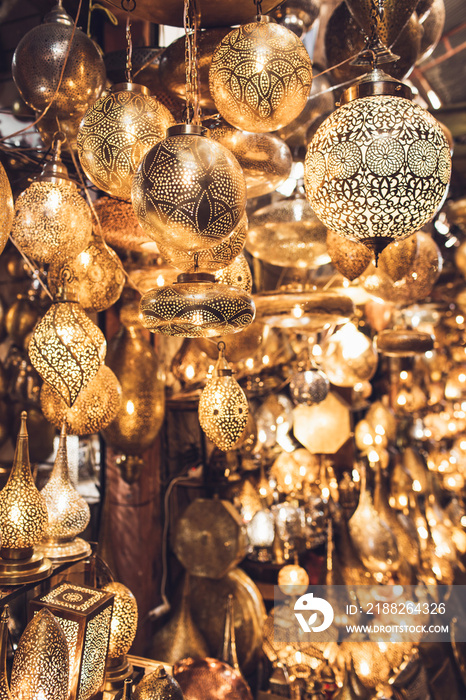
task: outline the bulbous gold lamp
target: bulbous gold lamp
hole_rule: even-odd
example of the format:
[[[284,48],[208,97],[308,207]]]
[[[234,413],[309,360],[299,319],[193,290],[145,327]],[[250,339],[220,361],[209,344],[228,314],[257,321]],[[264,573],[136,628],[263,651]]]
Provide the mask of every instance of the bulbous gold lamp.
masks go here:
[[[106,350],[106,343],[104,335],[85,313],[77,301],[66,292],[53,304],[35,328],[28,345],[28,353],[32,364],[44,381],[51,385],[62,397],[69,407],[73,405],[79,393],[97,373],[105,358]]]
[[[126,656],[130,649],[136,635],[138,618],[138,608],[135,596],[127,587],[118,582],[110,582],[102,589],[114,595],[113,608],[110,629],[109,649],[108,649],[105,680],[105,689],[122,688],[125,679],[131,676],[133,669]]]
[[[2,165],[0,163],[0,252],[2,252],[5,246],[12,226],[14,215],[14,208],[11,187],[8,178]]]
[[[45,579],[51,573],[51,562],[38,552],[36,547],[42,539],[47,522],[47,510],[44,500],[35,486],[29,461],[28,438],[26,424],[27,412],[21,412],[21,425],[17,440],[13,464],[7,483],[0,493],[0,528],[1,532],[0,567],[0,585],[14,585]]]
[[[92,229],[91,211],[86,201],[81,196],[75,183],[70,180],[67,170],[60,157],[60,141],[55,139],[52,159],[46,163],[39,177],[16,198],[15,213],[12,230],[12,237],[24,253],[39,262],[48,264],[53,263],[62,264],[75,258],[86,246],[90,240]]]
[[[305,161],[305,187],[310,204],[318,216],[331,230],[367,245],[378,255],[390,241],[407,237],[431,219],[443,201],[450,178],[451,164],[450,148],[441,126],[432,115],[411,100],[411,91],[407,86],[391,78],[379,68],[375,68],[342,94],[341,107],[332,113],[318,129],[310,144]]]
[[[44,608],[33,617],[22,634],[14,656],[11,677],[11,695],[19,700],[66,700],[68,696],[69,670],[69,656],[67,640],[59,624],[52,613]]]
[[[224,451],[232,450],[241,437],[247,422],[249,410],[247,399],[243,391],[233,376],[232,371],[225,358],[224,352],[225,344],[221,341],[218,345],[219,349],[219,356],[211,378],[207,382],[205,387],[200,396],[198,414],[201,427],[209,439],[219,448]]]
[[[132,199],[134,210],[141,226],[154,240],[180,249],[196,251],[213,247],[231,233],[244,213],[246,201],[246,184],[242,170],[238,162],[228,149],[205,136],[206,130],[194,124],[179,124],[168,129],[166,138],[154,146],[143,158],[134,177],[132,189]]]
[[[238,129],[253,132],[265,132],[274,131],[288,124],[296,118],[304,108],[311,89],[312,79],[312,63],[302,41],[293,32],[263,16],[258,16],[257,20],[234,29],[221,41],[213,55],[209,76],[210,90],[216,106],[223,118]]]
[[[164,137],[166,129],[173,124],[174,120],[169,110],[156,99],[150,95],[147,87],[133,83],[121,83],[113,86],[110,91],[93,104],[82,119],[77,138],[77,148],[81,164],[88,178],[100,189],[115,197],[130,201],[132,179],[141,160],[147,151]]]
[[[81,436],[93,434],[107,427],[115,417],[120,407],[122,398],[122,391],[121,386],[117,378],[110,368],[102,364],[96,375],[79,393],[71,409],[66,403],[64,399],[49,385],[45,383],[41,386],[40,397],[41,410],[46,419],[58,428],[64,423],[69,434]]]
[[[89,506],[72,485],[69,477],[66,438],[67,434],[64,424],[61,430],[59,445],[54,465],[48,482],[40,492],[45,502],[48,516],[48,522],[45,528],[42,542],[38,550],[53,561],[74,561],[90,554],[91,550],[90,544],[78,536],[88,525],[90,518],[90,511]]]

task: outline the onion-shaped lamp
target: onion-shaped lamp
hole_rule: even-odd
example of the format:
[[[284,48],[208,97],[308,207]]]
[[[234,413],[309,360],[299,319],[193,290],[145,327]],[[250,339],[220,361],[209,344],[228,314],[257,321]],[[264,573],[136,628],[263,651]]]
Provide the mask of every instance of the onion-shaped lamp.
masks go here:
[[[85,248],[90,239],[92,231],[91,211],[87,203],[81,196],[75,183],[70,180],[67,170],[60,157],[60,140],[56,138],[54,144],[54,152],[51,160],[46,163],[40,175],[16,200],[14,221],[11,234],[14,240],[25,254],[42,263],[64,263],[73,259]]]
[[[12,226],[14,215],[14,207],[11,187],[3,165],[0,164],[0,253],[2,252],[6,244]]]
[[[147,151],[164,137],[166,129],[173,124],[174,120],[169,110],[156,99],[150,96],[147,87],[133,83],[121,83],[113,86],[108,93],[93,104],[83,118],[78,132],[77,145],[80,162],[88,178],[100,189],[115,197],[126,200],[131,199],[131,184],[138,165]]]
[[[61,431],[59,445],[54,465],[48,482],[40,492],[45,502],[48,515],[48,523],[45,528],[42,544],[39,549],[42,553],[53,561],[73,561],[83,558],[91,553],[90,545],[78,535],[86,529],[90,519],[90,510],[87,503],[72,485],[69,477],[65,426],[63,425]]]
[[[185,696],[182,691],[177,681],[171,676],[167,672],[164,666],[160,665],[153,671],[145,675],[136,687],[133,696],[134,700],[184,700]]]
[[[69,407],[73,405],[79,393],[97,373],[105,358],[106,350],[106,342],[102,332],[87,316],[77,301],[70,296],[65,288],[59,300],[53,304],[36,327],[31,337],[28,347],[29,358],[42,379],[53,387],[62,397]]]
[[[26,33],[17,46],[12,60],[12,72],[15,83],[25,103],[37,112],[42,112],[53,101],[48,111],[47,116],[65,120],[79,117],[85,113],[88,108],[99,96],[105,84],[106,78],[104,62],[94,41],[78,28],[73,27],[73,19],[63,9],[61,0],[59,0],[41,24]],[[61,83],[57,93],[57,86],[61,76]],[[63,65],[69,54],[70,59]]]
[[[117,302],[121,295],[125,282],[125,277],[122,264],[115,251],[108,247],[100,236],[93,235],[88,245],[73,261],[69,261],[65,268],[71,284],[75,287],[79,303],[86,312],[97,312],[104,311]],[[50,266],[47,277],[52,295],[61,285],[61,276],[64,270],[62,265],[55,264]]]
[[[133,672],[133,667],[129,662],[126,655],[129,651],[136,635],[138,618],[138,608],[135,596],[127,587],[118,582],[110,582],[102,589],[114,595],[113,608],[110,629],[110,635],[105,678],[105,689],[111,690],[122,687],[125,679],[131,676]]]
[[[95,377],[80,391],[76,400],[70,409],[64,399],[49,385],[45,383],[41,386],[40,395],[41,410],[47,420],[58,428],[65,424],[67,432],[72,435],[82,436],[97,433],[107,427],[115,417],[121,405],[122,393],[121,386],[117,378],[110,368],[102,364]]]
[[[361,241],[378,255],[390,241],[407,237],[430,220],[443,201],[450,178],[451,164],[450,149],[442,128],[432,115],[412,101],[410,88],[392,79],[377,67],[342,94],[341,107],[331,114],[318,129],[308,149],[305,164],[305,187],[310,204],[320,219],[332,230],[351,239]]]
[[[41,580],[47,577],[51,571],[51,562],[35,549],[41,541],[47,524],[47,509],[43,498],[35,486],[30,467],[26,422],[27,414],[22,412],[20,429],[17,440],[13,464],[7,483],[0,493],[0,528],[2,535],[2,546],[0,550],[0,585],[12,585]]]
[[[149,330],[167,335],[185,337],[208,337],[221,336],[239,332],[254,320],[255,306],[251,296],[243,290],[216,282],[213,275],[202,273],[187,273],[178,276],[176,283],[149,291],[142,297],[140,305],[141,322]]]
[[[321,371],[317,367],[294,372],[289,376],[289,383],[290,395],[294,403],[310,405],[317,404],[325,400],[329,392],[330,385],[328,377]]]
[[[132,198],[134,210],[143,229],[157,241],[182,249],[195,251],[213,247],[230,234],[243,216],[246,202],[246,184],[242,170],[236,158],[222,145],[206,137],[207,130],[194,124],[178,124],[168,129],[166,138],[154,146],[142,159],[133,181]]]
[[[202,429],[209,439],[220,449],[224,451],[232,450],[241,437],[246,426],[249,411],[247,399],[242,389],[233,377],[233,373],[225,358],[224,351],[225,344],[221,341],[218,345],[219,351],[219,356],[211,378],[207,382],[199,400],[199,420]]]
[[[209,76],[210,90],[217,108],[223,118],[238,129],[253,132],[267,132],[276,130],[288,124],[296,118],[304,108],[311,89],[312,79],[312,66],[310,58],[301,40],[292,32],[265,16],[258,15],[256,20],[232,30],[220,43],[213,55]]]
[[[11,675],[11,693],[14,698],[36,700],[66,700],[68,696],[68,691],[70,670],[68,644],[64,632],[52,613],[47,609],[42,609],[31,620],[24,631],[18,644],[14,657]]]

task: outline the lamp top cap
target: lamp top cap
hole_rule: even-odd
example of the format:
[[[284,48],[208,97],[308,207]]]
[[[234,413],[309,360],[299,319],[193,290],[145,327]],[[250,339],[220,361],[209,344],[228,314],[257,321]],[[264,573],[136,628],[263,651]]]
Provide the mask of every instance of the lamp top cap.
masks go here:
[[[372,70],[363,76],[343,92],[340,101],[341,106],[360,98],[379,95],[388,95],[400,97],[407,99],[412,99],[412,91],[407,85],[393,78],[380,68],[376,67]]]

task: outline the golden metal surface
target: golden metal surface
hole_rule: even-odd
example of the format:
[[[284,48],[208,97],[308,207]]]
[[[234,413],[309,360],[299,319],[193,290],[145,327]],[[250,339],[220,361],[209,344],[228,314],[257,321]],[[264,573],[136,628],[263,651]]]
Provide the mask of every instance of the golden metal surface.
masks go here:
[[[294,291],[278,291],[264,292],[254,295],[257,319],[262,322],[279,328],[292,328],[321,329],[327,324],[342,323],[349,320],[354,312],[353,302],[347,297],[332,292]]]
[[[380,332],[377,336],[376,342],[378,351],[382,354],[391,357],[408,357],[434,350],[434,339],[429,333],[410,329],[396,329],[394,330],[385,330]]]
[[[198,659],[200,660],[188,659],[174,665],[174,675],[181,687],[185,700],[204,700],[208,697],[212,700],[252,700],[252,694],[246,682],[239,672],[234,670],[224,662],[211,658]]]

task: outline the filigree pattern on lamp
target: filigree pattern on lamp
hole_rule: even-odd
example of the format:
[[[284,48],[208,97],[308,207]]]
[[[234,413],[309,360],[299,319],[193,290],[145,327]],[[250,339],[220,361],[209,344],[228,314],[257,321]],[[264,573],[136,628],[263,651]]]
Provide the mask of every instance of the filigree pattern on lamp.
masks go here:
[[[239,222],[244,212],[246,200],[246,185],[241,168],[234,156],[223,146],[201,135],[183,133],[169,136],[151,149],[142,160],[133,181],[132,194],[133,206],[142,228],[157,241],[182,249],[196,251],[215,246],[231,232]]]
[[[12,193],[8,178],[2,165],[0,163],[0,252],[4,249],[12,226],[14,215],[14,207]]]
[[[263,21],[254,21],[232,30],[219,44],[213,56],[209,77],[210,90],[217,108],[225,120],[237,128],[253,132],[273,131],[290,123],[304,108],[312,84],[312,66],[309,55],[300,39],[283,26]]]
[[[368,244],[381,240],[387,243],[394,239],[408,236],[427,222],[442,202],[450,177],[451,164],[450,149],[440,125],[431,115],[416,104],[404,98],[387,95],[377,95],[353,100],[336,110],[318,129],[309,147],[305,163],[305,184],[309,201],[319,218],[333,231]]]
[[[148,248],[154,250],[156,246],[151,237],[146,234],[141,227],[136,217],[131,203],[111,197],[104,196],[98,199],[94,204],[94,208],[98,217],[102,236],[109,245],[128,250],[132,250],[139,252]]]
[[[79,393],[72,407],[68,407],[63,398],[55,391],[53,387],[45,383],[41,386],[40,397],[41,410],[47,420],[58,428],[64,423],[69,434],[80,436],[94,434],[107,427],[115,417],[121,405],[122,391],[121,386],[117,378],[110,368],[102,364],[96,375]]]
[[[96,374],[104,360],[106,352],[106,341],[100,329],[90,320],[77,302],[59,302],[52,305],[35,329],[31,337],[28,348],[29,357],[32,364],[42,378],[58,392],[69,406],[73,405],[79,393]]]
[[[250,293],[252,289],[252,274],[244,254],[240,253],[228,266],[223,268],[215,273],[215,278],[217,282],[227,285],[231,285]]]
[[[10,685],[12,696],[16,698],[46,698],[50,700],[66,700],[68,694],[69,662],[67,640],[59,624],[49,610],[43,609],[33,617],[22,634],[14,656]]]
[[[90,209],[85,200],[81,197],[75,184],[65,179],[60,179],[55,182],[35,181],[17,197],[15,208],[15,216],[12,229],[12,237],[25,254],[42,263],[65,262],[75,258],[86,246],[91,236],[92,226]]]
[[[142,297],[140,307],[143,325],[153,332],[182,337],[214,337],[238,332],[254,321],[255,309],[254,303],[248,292],[209,280],[179,282],[150,291]]]
[[[245,213],[240,221],[231,233],[224,239],[214,247],[194,252],[165,245],[162,241],[158,245],[160,253],[166,262],[181,270],[188,272],[193,272],[196,270],[200,272],[215,272],[227,266],[242,252],[246,238],[248,227],[248,221]]]
[[[114,600],[110,631],[110,636],[108,654],[108,658],[112,659],[120,657],[128,652],[134,640],[136,634],[138,618],[138,608],[135,596],[127,587],[118,582],[110,582],[102,589],[115,595]]]
[[[148,94],[147,87],[131,84],[131,90],[124,89],[125,84],[115,86],[111,91],[94,103],[82,120],[77,139],[78,154],[85,173],[96,186],[111,195],[128,201],[131,196],[131,185],[134,174],[142,158],[152,146],[164,138],[166,129],[173,124],[174,120],[168,109]]]

